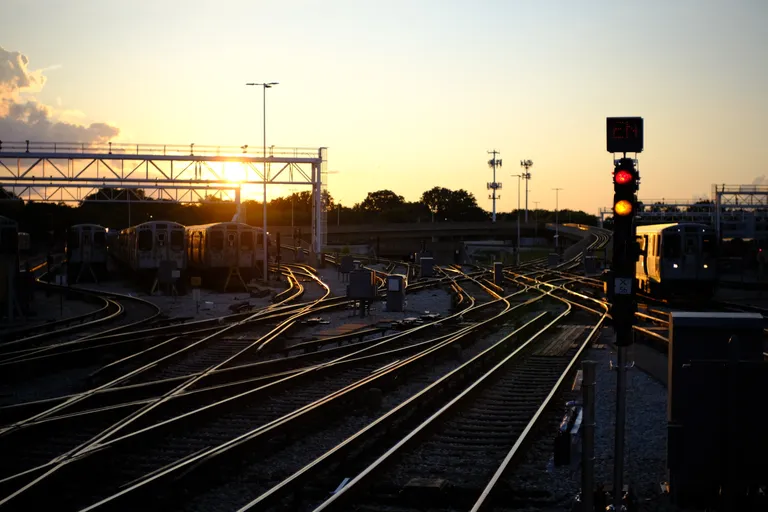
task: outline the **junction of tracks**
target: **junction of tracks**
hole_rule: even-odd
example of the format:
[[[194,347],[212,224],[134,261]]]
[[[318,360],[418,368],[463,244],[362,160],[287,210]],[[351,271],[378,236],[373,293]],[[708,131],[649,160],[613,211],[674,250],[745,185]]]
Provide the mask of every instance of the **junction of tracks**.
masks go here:
[[[577,453],[561,448],[564,434],[578,438],[581,409],[582,361],[596,360],[595,481],[609,482],[612,463],[613,380],[609,305],[603,297],[603,280],[583,273],[583,255],[606,246],[608,232],[593,230],[554,267],[543,258],[504,268],[501,280],[490,268],[471,265],[436,266],[430,277],[414,262],[358,259],[374,278],[375,296],[365,317],[347,293],[347,279],[334,255],[327,255],[317,269],[299,262],[280,265],[280,287],[267,298],[245,297],[247,304],[224,314],[170,314],[155,299],[104,286],[74,286],[63,290],[37,279],[42,290],[92,304],[86,313],[1,333],[0,353],[0,510],[507,510],[522,509],[573,510],[582,483]],[[630,371],[626,478],[634,500],[664,505],[660,484],[666,478],[667,393],[666,386],[670,312],[679,306],[647,297],[636,314],[636,367]],[[389,277],[407,275],[406,305],[401,312],[385,310]],[[732,299],[697,306],[700,311],[765,311]]]

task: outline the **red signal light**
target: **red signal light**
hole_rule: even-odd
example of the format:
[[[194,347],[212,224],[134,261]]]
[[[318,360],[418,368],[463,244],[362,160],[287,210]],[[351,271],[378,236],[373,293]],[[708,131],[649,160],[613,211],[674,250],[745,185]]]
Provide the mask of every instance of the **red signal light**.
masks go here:
[[[621,171],[616,172],[614,176],[614,180],[616,184],[624,184],[631,183],[633,179],[632,173],[624,170],[619,170]]]

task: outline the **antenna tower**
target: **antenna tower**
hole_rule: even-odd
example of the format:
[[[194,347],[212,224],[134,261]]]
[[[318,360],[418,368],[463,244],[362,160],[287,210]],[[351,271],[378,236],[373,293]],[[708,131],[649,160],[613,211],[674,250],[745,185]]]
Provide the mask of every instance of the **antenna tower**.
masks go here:
[[[487,184],[487,188],[493,192],[489,195],[489,199],[492,199],[492,222],[496,223],[496,200],[502,198],[496,192],[502,188],[502,183],[496,181],[496,167],[502,167],[502,160],[495,157],[501,153],[494,149],[494,150],[486,152],[492,155],[492,159],[488,161],[488,165],[493,169],[493,181]]]

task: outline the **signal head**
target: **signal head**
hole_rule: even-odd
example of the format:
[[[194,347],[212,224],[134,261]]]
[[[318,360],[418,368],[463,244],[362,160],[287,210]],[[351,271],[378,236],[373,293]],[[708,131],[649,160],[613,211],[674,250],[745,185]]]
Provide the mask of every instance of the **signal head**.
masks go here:
[[[633,207],[632,202],[625,199],[622,199],[615,203],[614,208],[614,213],[619,216],[625,217],[631,215],[633,211]]]
[[[614,175],[614,182],[621,185],[628,184],[632,182],[634,177],[631,173],[625,170],[618,170]]]

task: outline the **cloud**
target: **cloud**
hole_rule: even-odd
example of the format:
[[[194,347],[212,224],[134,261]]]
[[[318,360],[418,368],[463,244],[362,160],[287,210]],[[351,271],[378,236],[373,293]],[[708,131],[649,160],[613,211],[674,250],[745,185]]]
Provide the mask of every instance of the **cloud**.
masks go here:
[[[754,185],[768,185],[768,178],[766,175],[762,175],[755,178],[752,183]]]
[[[27,57],[19,52],[10,52],[0,46],[0,140],[17,141],[29,140],[38,142],[47,141],[90,143],[103,143],[117,136],[120,132],[118,128],[105,123],[93,123],[87,126],[65,121],[62,117],[71,118],[74,111],[58,111],[51,107],[41,103],[28,95],[41,91],[46,81],[43,70],[29,70],[28,65],[29,61]],[[55,65],[46,69],[56,69],[61,65]]]

